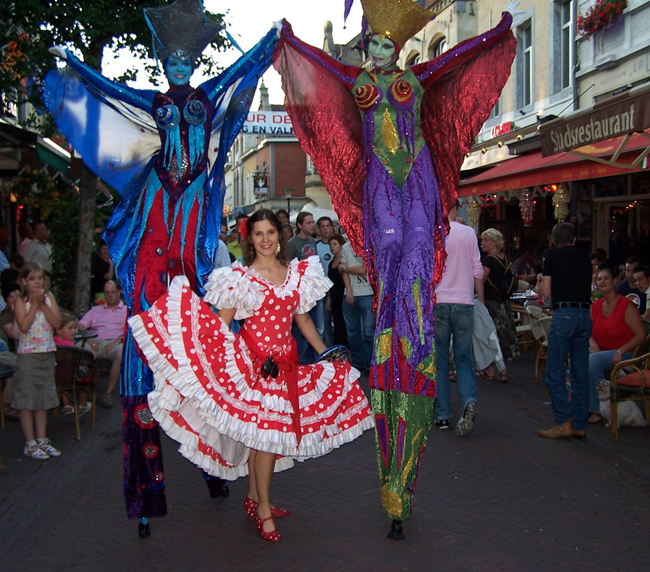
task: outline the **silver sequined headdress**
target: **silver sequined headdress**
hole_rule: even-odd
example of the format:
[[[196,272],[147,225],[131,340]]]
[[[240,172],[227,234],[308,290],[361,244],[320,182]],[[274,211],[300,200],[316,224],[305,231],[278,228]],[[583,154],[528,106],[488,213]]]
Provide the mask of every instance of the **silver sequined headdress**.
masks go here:
[[[163,63],[168,56],[173,56],[181,59],[190,58],[194,65],[206,47],[223,27],[220,23],[210,20],[204,10],[202,0],[176,0],[176,2],[164,7],[143,9],[145,19],[152,33],[154,58]]]

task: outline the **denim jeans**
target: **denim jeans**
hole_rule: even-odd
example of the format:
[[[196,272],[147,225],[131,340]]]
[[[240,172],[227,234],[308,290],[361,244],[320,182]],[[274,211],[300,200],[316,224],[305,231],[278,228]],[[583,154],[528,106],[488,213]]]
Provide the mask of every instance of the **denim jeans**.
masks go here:
[[[472,402],[477,402],[477,388],[472,357],[472,342],[474,321],[473,317],[474,309],[473,305],[449,303],[438,303],[435,308],[435,338],[436,360],[437,395],[435,402],[436,420],[448,420],[453,418],[450,399],[449,362],[449,354],[450,344],[453,334],[453,353],[456,370],[457,386],[461,415],[467,405]]]
[[[305,338],[300,330],[294,322],[292,326],[292,333],[296,341],[299,360],[299,364],[304,365],[313,364],[317,356],[316,352]],[[323,312],[325,301],[323,297],[308,313],[313,322],[317,332],[322,340],[324,327]]]
[[[323,303],[323,333],[322,338],[324,343],[327,347],[331,347],[333,343],[334,336],[332,322],[332,315],[331,311],[326,308],[325,305],[324,298]]]
[[[612,359],[616,353],[616,350],[604,350],[589,355],[589,411],[598,413],[600,404],[599,398],[596,389],[597,384],[602,380],[606,378],[606,373],[613,369],[612,364]],[[628,352],[621,358],[624,360],[631,359],[633,352]]]
[[[345,299],[343,301],[343,314],[346,326],[348,341],[351,357],[352,364],[359,370],[369,370],[373,349],[374,339],[375,319],[372,307],[373,299],[372,295],[354,296],[354,306],[349,305]]]
[[[589,338],[593,327],[589,308],[562,308],[554,310],[548,337],[548,344],[546,370],[546,383],[549,389],[555,420],[558,425],[572,419],[573,428],[577,430],[586,430],[589,413]],[[566,383],[566,371],[565,362],[569,356],[572,398],[570,403]]]

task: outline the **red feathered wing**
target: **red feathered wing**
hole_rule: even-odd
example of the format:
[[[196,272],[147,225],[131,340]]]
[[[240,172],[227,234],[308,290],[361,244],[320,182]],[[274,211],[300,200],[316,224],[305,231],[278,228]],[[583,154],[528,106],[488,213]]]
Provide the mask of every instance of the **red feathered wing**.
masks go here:
[[[426,90],[421,107],[421,122],[423,135],[432,155],[445,217],[456,199],[461,166],[473,143],[474,139],[487,119],[509,77],[512,63],[516,53],[516,41],[510,30],[512,16],[505,12],[502,19],[497,27],[481,35],[463,42],[434,60],[412,67],[413,72]]]
[[[290,25],[284,20],[280,42],[274,54],[274,67],[282,75],[282,85],[285,95],[285,105],[293,124],[293,128],[304,150],[311,158],[332,201],[333,206],[357,254],[363,257],[363,183],[365,175],[361,131],[361,117],[351,92],[357,76],[362,72],[361,68],[344,65],[317,49],[302,42],[294,36]]]

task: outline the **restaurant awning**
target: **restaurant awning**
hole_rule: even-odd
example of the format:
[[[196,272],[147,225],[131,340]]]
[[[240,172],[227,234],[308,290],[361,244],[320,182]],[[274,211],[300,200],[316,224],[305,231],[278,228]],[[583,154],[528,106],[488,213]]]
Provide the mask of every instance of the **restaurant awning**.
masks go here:
[[[0,121],[0,153],[5,154],[12,150],[18,150],[28,148],[35,149],[39,160],[66,175],[68,171],[72,155],[48,138],[42,136],[37,133],[6,122],[7,121]],[[19,168],[20,160],[16,164],[16,168]]]
[[[650,135],[649,131],[629,136],[622,136],[588,145],[575,150],[579,155],[572,153],[560,153],[546,157],[542,157],[542,152],[538,152],[516,157],[472,178],[459,182],[459,196],[464,197],[564,182],[626,174],[648,168],[648,156],[643,156],[640,161],[639,149],[647,149]],[[613,166],[607,163],[606,158],[615,156],[622,142],[625,137],[629,137],[625,147],[625,151],[618,156],[616,163],[623,166]]]

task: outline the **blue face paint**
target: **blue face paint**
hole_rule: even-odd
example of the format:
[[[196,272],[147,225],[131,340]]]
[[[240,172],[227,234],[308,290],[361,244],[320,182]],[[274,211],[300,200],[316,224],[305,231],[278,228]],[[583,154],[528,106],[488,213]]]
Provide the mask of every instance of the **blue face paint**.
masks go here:
[[[182,87],[188,85],[193,71],[190,59],[181,59],[171,56],[169,56],[165,61],[164,68],[165,74],[170,86],[177,87]]]

